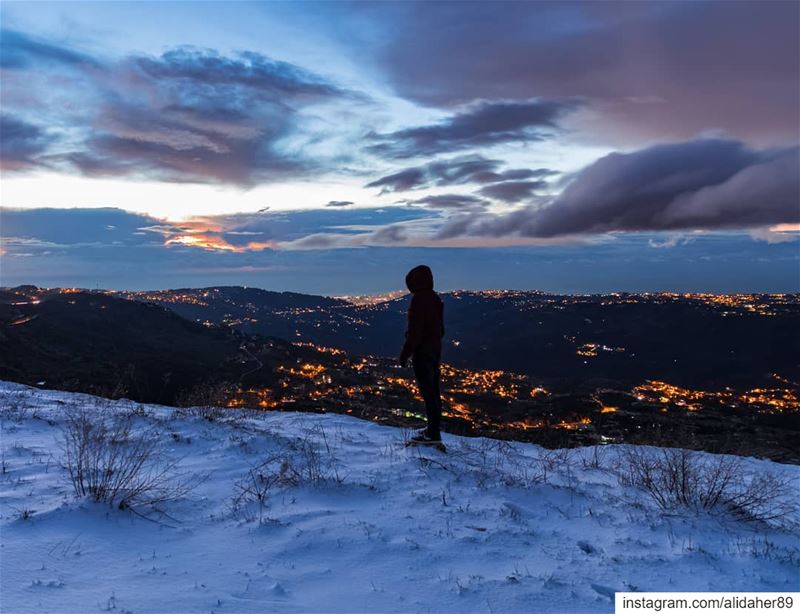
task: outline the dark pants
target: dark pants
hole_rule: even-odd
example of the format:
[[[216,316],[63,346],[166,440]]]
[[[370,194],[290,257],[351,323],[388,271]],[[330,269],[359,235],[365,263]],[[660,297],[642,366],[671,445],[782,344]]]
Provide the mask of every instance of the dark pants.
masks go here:
[[[415,353],[412,358],[414,373],[420,393],[424,400],[425,404],[428,424],[427,429],[428,436],[434,439],[440,439],[440,425],[442,409],[442,404],[440,394],[440,364],[437,358],[424,353]]]

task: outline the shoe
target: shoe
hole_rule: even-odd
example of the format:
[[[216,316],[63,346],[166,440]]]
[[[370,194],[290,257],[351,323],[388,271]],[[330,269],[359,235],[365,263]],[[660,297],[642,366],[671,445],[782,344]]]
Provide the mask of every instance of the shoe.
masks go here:
[[[422,432],[408,440],[405,445],[407,446],[429,446],[437,449],[445,453],[446,448],[440,438],[434,439],[428,436],[427,432]]]
[[[416,432],[415,435],[410,438],[410,441],[421,442],[426,442],[424,443],[433,442],[441,442],[441,437],[440,435],[434,438],[429,435],[427,429],[423,429]]]

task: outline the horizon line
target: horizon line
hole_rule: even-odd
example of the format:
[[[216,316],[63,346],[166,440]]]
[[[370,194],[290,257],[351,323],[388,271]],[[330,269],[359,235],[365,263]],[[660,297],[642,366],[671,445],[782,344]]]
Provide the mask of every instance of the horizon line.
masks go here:
[[[249,289],[278,294],[290,294],[343,300],[386,297],[386,301],[407,296],[409,291],[400,289],[373,293],[353,293],[337,295],[308,293],[289,290],[276,290],[245,284],[177,287],[154,289],[129,289],[70,286],[39,286],[35,284],[19,284],[15,286],[0,286],[0,291],[10,291],[27,287],[45,291],[64,291],[94,293],[132,293],[139,294],[164,292],[212,290],[231,288]],[[556,292],[534,289],[498,288],[484,288],[480,289],[458,288],[436,291],[440,294],[485,294],[489,293],[508,294],[536,294],[546,296],[580,297],[605,296],[670,296],[687,297],[710,296],[763,296],[776,297],[800,295],[800,290],[789,292],[727,292],[654,290],[630,291],[618,290],[603,292]]]

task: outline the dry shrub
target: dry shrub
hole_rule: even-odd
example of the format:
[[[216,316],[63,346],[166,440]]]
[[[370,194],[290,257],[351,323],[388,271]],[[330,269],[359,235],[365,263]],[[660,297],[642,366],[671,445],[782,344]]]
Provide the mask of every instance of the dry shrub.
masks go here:
[[[203,384],[181,392],[176,397],[176,405],[191,413],[211,422],[217,421],[223,417],[228,410],[226,406],[228,399],[227,387],[222,384]]]
[[[319,485],[326,483],[342,483],[338,470],[338,462],[329,446],[324,432],[321,428],[323,444],[321,448],[313,442],[310,436],[291,440],[280,446],[280,448],[253,467],[234,485],[235,492],[231,506],[232,510],[237,513],[247,506],[254,503],[258,505],[259,519],[263,519],[263,512],[268,502],[268,495],[273,488],[283,486]]]
[[[198,479],[188,480],[177,472],[178,461],[166,459],[160,451],[160,434],[154,427],[136,431],[133,426],[134,417],[131,413],[113,414],[98,406],[91,410],[85,407],[77,408],[68,415],[62,430],[62,446],[64,453],[64,464],[77,497],[90,497],[96,501],[116,505],[120,508],[155,505],[180,498],[192,490],[197,483]]]
[[[598,470],[606,468],[606,449],[602,446],[598,445],[595,445],[582,448],[579,456],[583,470]]]
[[[789,526],[796,522],[794,517],[798,509],[795,499],[797,486],[790,477],[771,470],[749,476],[745,475],[743,459],[734,456],[708,455],[685,449],[671,448],[650,449],[630,446],[624,451],[618,467],[618,477],[621,484],[643,488],[662,510],[669,510],[680,507],[729,512],[742,519]]]
[[[509,442],[504,440],[484,438],[465,440],[457,447],[453,446],[448,453],[448,459],[460,460],[461,467],[451,462],[453,472],[460,478],[464,475],[469,475],[474,479],[478,488],[487,488],[502,484],[509,486],[519,485],[518,481],[523,478],[517,475],[517,470],[520,466],[518,456]]]
[[[575,478],[573,468],[572,450],[567,448],[549,449],[539,448],[535,457],[523,455],[515,447],[513,442],[484,438],[469,442],[462,443],[459,447],[454,447],[448,457],[460,460],[464,470],[460,472],[453,466],[447,468],[457,476],[471,475],[479,488],[493,487],[501,484],[510,487],[529,487],[535,484],[550,483],[554,477],[559,476],[565,479],[568,487],[575,487]]]
[[[565,476],[570,487],[575,487],[574,480],[572,452],[570,448],[559,448],[551,450],[543,449],[539,453],[535,467],[538,468],[538,473],[534,473],[534,482],[549,483],[554,476],[559,474]]]
[[[31,405],[32,397],[27,391],[5,390],[0,392],[0,418],[5,421],[6,420],[17,422],[21,422],[31,417],[32,411]]]

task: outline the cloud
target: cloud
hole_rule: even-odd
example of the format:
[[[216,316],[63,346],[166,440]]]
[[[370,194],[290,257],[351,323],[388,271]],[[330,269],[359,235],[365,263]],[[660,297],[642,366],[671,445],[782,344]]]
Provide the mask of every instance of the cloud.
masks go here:
[[[489,201],[472,195],[456,194],[442,194],[438,195],[431,195],[406,202],[410,204],[421,205],[434,209],[482,211],[489,205]]]
[[[409,158],[520,141],[538,141],[553,133],[558,127],[558,120],[581,105],[577,99],[537,99],[520,102],[516,101],[482,101],[462,108],[439,123],[405,129],[390,133],[368,135],[376,144],[366,147],[369,152],[388,158]]]
[[[485,186],[478,191],[482,195],[492,199],[511,203],[518,202],[529,199],[534,195],[535,191],[542,190],[548,186],[548,182],[541,180],[535,181],[509,181],[497,183]]]
[[[242,213],[208,216],[196,216],[180,224],[181,232],[187,233],[193,228],[208,232],[218,233],[233,244],[254,239],[242,239],[240,234],[246,232],[248,237],[258,234],[259,240],[280,243],[299,239],[316,234],[331,232],[345,236],[373,231],[389,225],[439,217],[435,212],[407,206],[393,206],[385,208],[329,208],[305,210],[280,211],[260,213]]]
[[[466,213],[450,216],[445,222],[436,232],[435,238],[441,240],[447,240],[461,237],[468,236],[471,228],[482,216]]]
[[[259,232],[243,232],[225,228],[213,219],[189,220],[176,223],[146,215],[134,213],[115,208],[82,208],[64,209],[46,208],[24,209],[2,208],[2,238],[11,245],[39,246],[45,248],[55,247],[65,250],[89,246],[102,247],[122,247],[128,249],[140,247],[162,247],[179,246],[210,250],[237,252],[257,251],[272,247],[271,241],[255,239],[263,234]]]
[[[737,141],[722,139],[698,139],[693,141],[655,146],[630,153],[614,153],[600,159],[579,172],[565,189],[546,206],[528,206],[503,215],[480,213],[448,220],[438,232],[442,238],[463,235],[548,237],[628,231],[749,228],[780,223],[797,223],[800,219],[798,196],[800,192],[800,148],[754,150]]]
[[[325,206],[326,207],[344,207],[355,204],[353,203],[355,202],[349,201],[333,200],[328,202]]]
[[[408,229],[400,224],[391,224],[365,232],[361,232],[354,234],[346,234],[329,232],[312,234],[290,241],[281,242],[278,247],[283,250],[293,251],[343,249],[352,249],[370,247],[400,246],[406,243],[409,239]]]
[[[204,83],[214,90],[231,86],[257,92],[266,99],[274,102],[276,94],[293,98],[305,96],[311,98],[339,96],[343,91],[311,72],[289,63],[273,60],[255,52],[243,52],[234,57],[225,57],[214,51],[197,49],[190,47],[181,47],[166,52],[158,58],[144,56],[132,58],[131,62],[144,74],[159,82],[173,82],[177,80],[190,83],[192,88]]]
[[[0,244],[4,264],[0,269],[0,287],[29,283],[45,286],[65,286],[154,289],[240,284],[274,290],[289,290],[336,295],[386,291],[401,286],[404,273],[421,260],[430,264],[445,288],[519,286],[564,292],[648,291],[660,290],[738,292],[797,292],[797,241],[768,244],[741,233],[692,233],[692,239],[667,256],[649,246],[654,234],[628,233],[597,237],[560,237],[549,239],[461,235],[449,240],[436,239],[429,232],[442,218],[419,207],[368,209],[350,209],[216,216],[177,223],[115,209],[68,209],[27,210],[1,209]],[[221,237],[231,245],[244,246],[249,242],[275,242],[275,249],[227,249],[177,243],[164,244],[172,234]],[[797,235],[800,224],[770,226],[776,235]]]
[[[38,165],[37,157],[44,152],[52,141],[53,137],[39,127],[8,114],[1,114],[0,119],[0,167],[4,170],[24,170]]]
[[[362,95],[341,88],[311,71],[249,51],[226,56],[212,49],[176,48],[157,56],[134,55],[113,61],[90,57],[80,52],[35,40],[21,33],[3,36],[5,67],[4,107],[24,114],[28,99],[36,100],[41,119],[69,133],[58,142],[41,140],[40,157],[26,160],[90,176],[127,176],[165,181],[224,184],[248,187],[264,182],[305,175],[323,165],[324,154],[318,145],[321,137],[311,129],[306,114],[324,104],[335,117],[336,109],[366,101]],[[59,104],[44,105],[42,101],[55,92]]]
[[[221,257],[264,257],[276,250],[354,248],[375,245],[401,245],[411,238],[420,226],[438,220],[438,213],[411,207],[299,210],[295,211],[199,216],[176,222],[114,208],[87,208],[59,209],[47,208],[21,209],[5,207],[1,210],[0,243],[6,256],[80,253],[94,259],[101,250],[119,250],[126,253],[131,267],[142,258],[152,259],[156,252],[166,259],[176,254],[200,255],[217,254]]]
[[[544,168],[538,168],[536,169],[511,169],[498,173],[488,173],[475,178],[477,182],[484,183],[491,183],[505,181],[515,181],[559,175],[560,171]]]
[[[87,54],[31,36],[22,32],[3,28],[0,32],[0,67],[9,69],[36,68],[44,63],[88,67],[99,67],[99,61]]]
[[[133,246],[138,244],[161,243],[152,233],[141,233],[142,228],[159,226],[163,221],[148,215],[129,212],[114,208],[46,208],[22,209],[3,207],[0,211],[2,222],[0,226],[0,236],[22,238],[62,246],[101,243]]]
[[[303,250],[331,249],[344,246],[354,247],[349,243],[344,243],[350,239],[345,235],[330,233],[315,233],[290,241],[283,242],[281,248],[292,250],[292,249]]]
[[[545,168],[533,169],[509,169],[501,172],[497,170],[504,164],[501,160],[488,159],[479,155],[468,155],[445,160],[434,161],[420,166],[410,167],[370,182],[364,187],[373,188],[381,188],[381,194],[437,186],[447,186],[474,183],[484,184],[510,180],[521,180],[558,174],[558,172]]]
[[[393,245],[403,243],[410,235],[412,228],[405,225],[430,222],[437,219],[439,214],[410,207],[395,206],[390,208],[324,209],[197,216],[178,222],[149,218],[136,227],[138,233],[151,237],[157,236],[160,244],[171,250],[206,251],[243,254],[285,249],[329,249],[343,247],[361,247],[369,245]]]
[[[689,243],[693,240],[693,237],[682,235],[669,235],[671,236],[653,238],[648,240],[648,245],[655,249],[670,249],[681,245],[685,245]]]
[[[456,157],[449,160],[434,161],[424,165],[407,168],[392,174],[380,178],[366,185],[366,187],[382,187],[381,193],[404,191],[432,186],[440,186],[455,185],[478,181],[484,181],[484,177],[496,175],[495,171],[503,163],[498,160],[490,160],[478,155]]]
[[[761,224],[800,223],[800,146],[777,151],[762,152],[757,161],[740,170],[725,181],[680,194],[658,218],[663,224],[681,227],[694,226],[723,228],[727,226],[746,227]]]
[[[406,247],[409,236],[405,228],[398,226],[388,226],[376,230],[354,234],[328,233],[318,233],[295,240],[280,243],[279,248],[283,251],[292,252],[313,250],[317,251],[334,250],[346,250],[361,249],[373,247]]]
[[[222,237],[212,233],[193,233],[191,234],[179,234],[166,240],[164,244],[168,246],[176,245],[181,246],[199,248],[210,251],[227,251],[239,253],[265,250],[275,248],[274,244],[270,242],[261,242],[251,241],[241,245],[234,245]]]
[[[407,230],[403,225],[397,224],[392,224],[379,229],[372,233],[371,238],[374,243],[383,244],[395,244],[405,242],[408,238]]]
[[[655,139],[685,140],[708,128],[720,128],[739,138],[760,141],[796,142],[800,131],[796,112],[800,105],[800,39],[797,35],[800,6],[795,2],[720,2],[712,0],[687,3],[637,2],[572,3],[568,2],[438,3],[385,3],[374,6],[357,23],[362,30],[369,22],[382,33],[379,38],[352,37],[361,43],[360,56],[370,58],[398,95],[428,107],[450,108],[478,99],[526,99],[531,97],[580,96],[593,111],[581,126],[591,135],[614,145],[650,142]],[[344,20],[334,21],[340,29]]]
[[[769,227],[758,228],[751,230],[750,234],[753,239],[766,242],[769,244],[775,244],[795,242],[800,241],[800,223],[796,224],[780,224]]]
[[[382,187],[381,194],[390,192],[405,191],[426,186],[428,181],[425,167],[414,167],[405,169],[401,171],[385,176],[366,185],[365,187]]]

